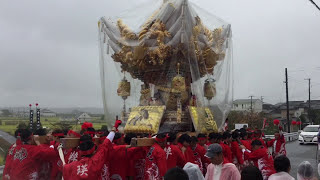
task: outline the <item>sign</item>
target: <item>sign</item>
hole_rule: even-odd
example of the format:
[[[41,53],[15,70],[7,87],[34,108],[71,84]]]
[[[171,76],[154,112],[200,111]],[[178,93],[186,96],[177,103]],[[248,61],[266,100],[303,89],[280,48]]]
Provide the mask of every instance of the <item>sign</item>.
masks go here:
[[[239,131],[242,127],[243,129],[243,125],[244,126],[248,127],[248,124],[235,124],[235,129],[239,129]]]

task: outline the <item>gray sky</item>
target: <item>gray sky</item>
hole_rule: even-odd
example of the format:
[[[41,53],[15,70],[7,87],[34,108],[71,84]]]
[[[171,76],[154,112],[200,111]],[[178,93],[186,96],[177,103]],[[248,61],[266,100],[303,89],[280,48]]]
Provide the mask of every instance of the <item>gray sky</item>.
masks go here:
[[[97,36],[97,21],[102,16],[114,16],[125,10],[133,7],[140,2],[153,1],[149,0],[102,0],[98,1],[68,0],[43,1],[39,0],[18,1],[0,0],[0,106],[22,106],[37,102],[46,107],[102,107],[99,68],[99,54]],[[307,0],[191,0],[206,10],[230,23],[233,29],[234,55],[234,98],[247,98],[250,94],[257,97],[264,96],[266,102],[274,103],[285,100],[284,73],[284,68],[289,67],[290,100],[305,100],[307,96],[307,82],[305,78],[312,77],[312,97],[320,100],[320,12]],[[316,3],[320,4],[320,0],[315,0]]]

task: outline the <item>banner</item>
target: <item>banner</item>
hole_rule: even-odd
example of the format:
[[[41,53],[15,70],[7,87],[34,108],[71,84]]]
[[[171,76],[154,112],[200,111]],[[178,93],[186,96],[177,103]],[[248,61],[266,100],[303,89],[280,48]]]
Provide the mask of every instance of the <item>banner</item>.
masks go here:
[[[41,128],[40,127],[40,108],[38,108],[36,109],[37,113],[37,129]]]
[[[29,126],[31,131],[33,131],[33,117],[34,111],[32,110],[30,110],[30,116],[29,116],[30,118],[30,122]]]

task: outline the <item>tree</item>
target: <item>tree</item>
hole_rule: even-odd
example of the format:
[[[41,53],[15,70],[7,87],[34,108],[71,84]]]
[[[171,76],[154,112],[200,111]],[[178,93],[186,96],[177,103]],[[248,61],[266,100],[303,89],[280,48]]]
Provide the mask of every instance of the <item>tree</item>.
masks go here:
[[[102,131],[108,131],[108,126],[106,125],[102,125],[101,128]]]
[[[66,129],[70,129],[73,127],[71,126],[75,124],[74,120],[73,122],[71,121],[62,121],[55,123],[51,124],[54,128],[55,129],[63,129],[61,130]]]
[[[312,121],[313,119],[314,124],[319,124],[320,120],[320,110],[316,110],[312,109],[310,111],[310,121]]]
[[[24,123],[24,122],[20,122],[17,127],[17,129],[25,129],[29,127]]]
[[[270,122],[272,118],[264,113],[263,112],[259,113],[254,113],[256,112],[250,113],[252,112],[238,111],[232,111],[229,113],[228,120],[229,120],[228,123],[229,129],[233,129],[236,127],[233,125],[239,123],[244,124],[248,124],[249,128],[253,129],[256,128],[261,129],[263,125],[263,119],[267,117],[267,121]]]

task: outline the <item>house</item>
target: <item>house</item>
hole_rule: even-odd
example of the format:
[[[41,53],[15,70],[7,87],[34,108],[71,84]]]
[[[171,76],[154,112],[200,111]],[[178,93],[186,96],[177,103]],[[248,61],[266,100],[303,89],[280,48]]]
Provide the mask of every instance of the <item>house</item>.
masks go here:
[[[56,113],[48,109],[41,109],[40,112],[41,116],[44,117],[55,117],[58,115]]]
[[[303,114],[307,113],[306,105],[304,101],[289,101],[289,117],[292,118],[298,118]],[[284,118],[284,120],[287,116],[287,105],[286,103],[282,103],[279,107],[279,108],[281,112],[281,118]]]
[[[259,99],[238,99],[233,102],[233,105],[232,110],[235,111],[250,111],[252,110],[254,112],[262,112],[263,108],[263,102]],[[252,103],[252,108],[251,106]]]
[[[77,120],[81,123],[85,122],[92,121],[92,117],[88,114],[86,113],[82,113],[81,115],[77,117]]]

